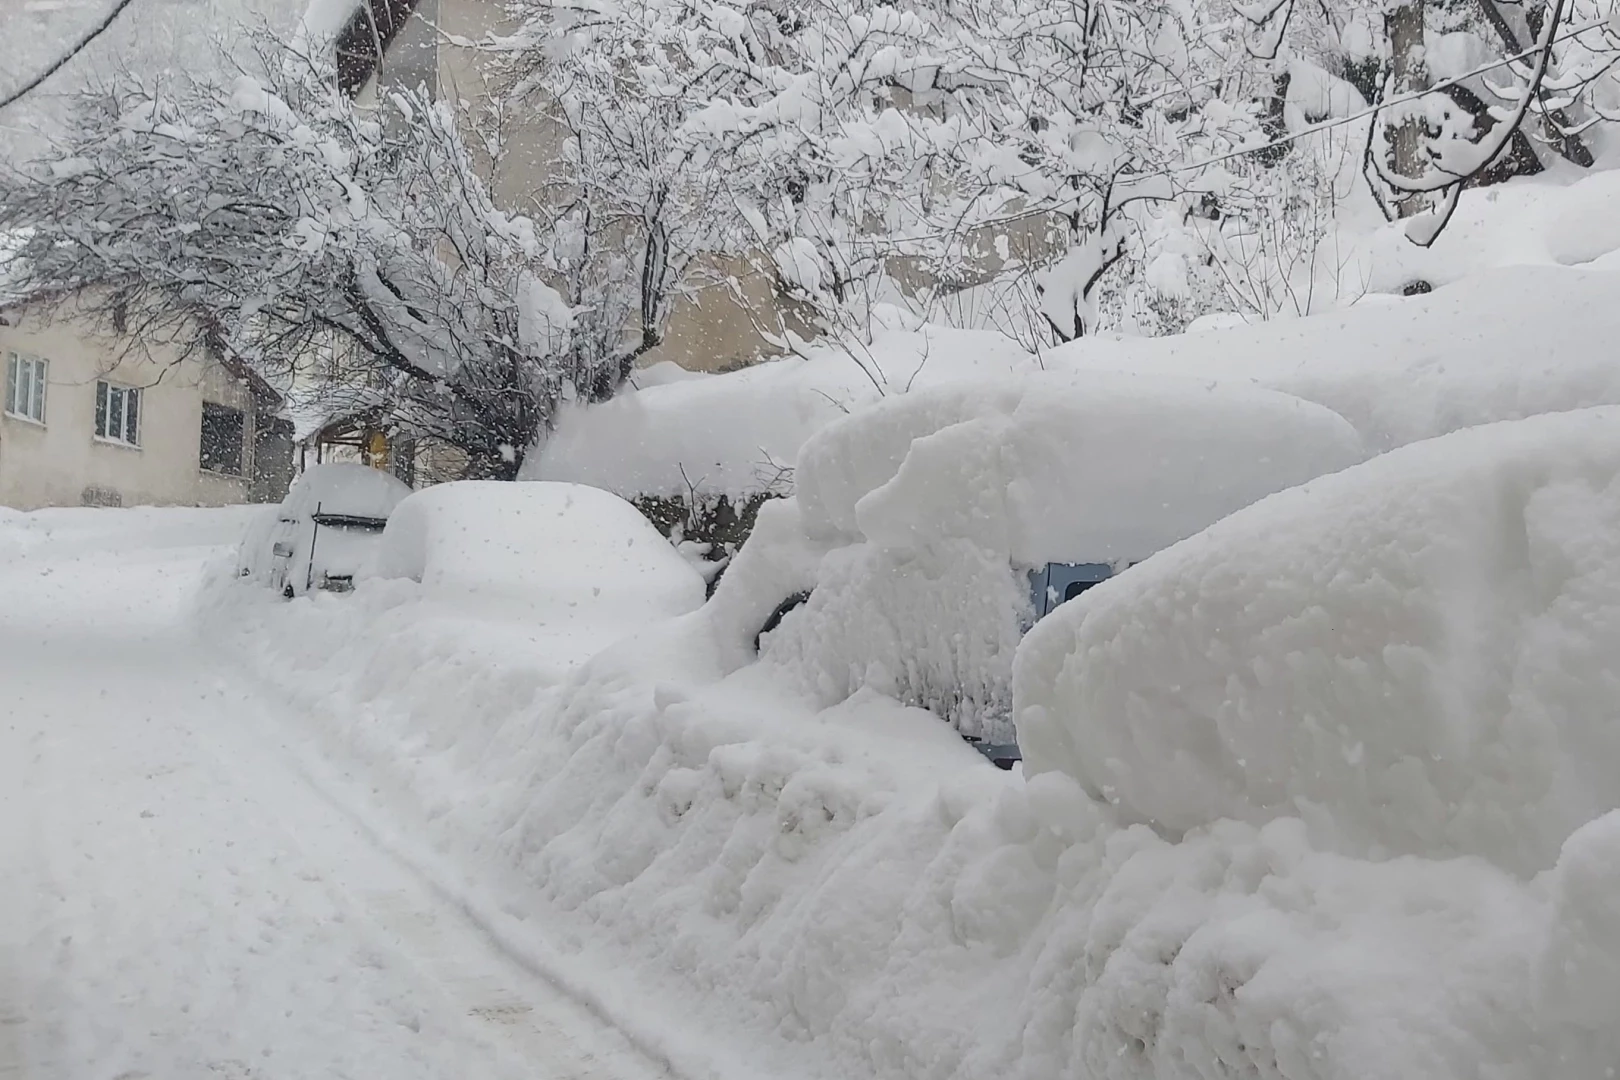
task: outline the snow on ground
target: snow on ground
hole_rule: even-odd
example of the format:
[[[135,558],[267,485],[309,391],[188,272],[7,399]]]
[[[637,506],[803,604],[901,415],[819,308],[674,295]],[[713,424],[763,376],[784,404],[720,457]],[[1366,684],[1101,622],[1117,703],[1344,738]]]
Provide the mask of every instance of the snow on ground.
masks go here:
[[[1247,803],[1218,742],[1167,712],[1158,752],[1198,782],[1197,763],[1228,781],[1172,825],[1112,796],[1048,739],[1032,777],[996,771],[935,717],[866,687],[830,708],[797,688],[791,655],[754,660],[751,638],[778,599],[828,571],[792,500],[770,506],[708,605],[658,621],[559,673],[554,658],[507,649],[508,626],[446,617],[412,580],[364,581],[354,595],[282,602],[222,580],[211,587],[204,626],[211,640],[309,718],[325,754],[360,768],[386,812],[472,878],[470,886],[546,941],[543,969],[689,1075],[1046,1080],[1049,1076],[1371,1078],[1472,1076],[1488,1061],[1498,1078],[1585,1077],[1620,1048],[1589,1000],[1611,1000],[1616,989],[1607,895],[1620,833],[1604,818],[1563,843],[1557,832],[1604,808],[1597,778],[1578,807],[1511,819],[1524,843],[1486,851],[1459,841],[1378,848],[1321,835],[1321,821],[1339,807],[1355,826],[1354,760],[1298,758],[1294,804],[1257,784]],[[1579,594],[1591,626],[1606,627],[1620,562],[1608,559],[1599,520],[1581,516],[1580,484],[1605,492],[1615,470],[1611,414],[1594,414],[1555,438],[1556,421],[1467,435],[1481,452],[1414,447],[1405,469],[1374,460],[1253,510],[1338,492],[1376,492],[1390,508],[1414,504],[1446,478],[1416,462],[1479,458],[1449,520],[1344,512],[1344,537],[1388,538],[1383,552],[1457,536],[1483,516],[1511,540],[1514,506],[1536,504],[1536,521],[1569,525],[1563,549],[1533,526],[1522,537],[1546,558],[1514,571],[1512,544],[1501,550],[1511,597],[1483,598],[1501,618],[1453,624],[1497,641],[1524,640],[1527,660],[1582,655],[1579,612],[1544,619],[1536,603]],[[1124,610],[1145,581],[1143,624],[1173,638],[1182,599],[1252,585],[1264,600],[1265,549],[1304,553],[1295,575],[1332,593],[1332,546],[1312,565],[1309,519],[1223,547],[1242,515],[1097,589]],[[1108,608],[1081,600],[1029,640],[1051,725],[1077,725],[1063,634]],[[1491,791],[1535,769],[1486,756],[1433,766],[1462,779],[1436,792]],[[1517,686],[1517,708],[1549,713],[1603,687],[1571,675]],[[1462,680],[1442,753],[1468,737],[1469,671],[1427,669]],[[1377,727],[1362,737],[1364,762],[1393,761],[1407,732]],[[1299,642],[1298,664],[1352,648],[1356,628]],[[1155,669],[1120,697],[1174,700],[1176,683]],[[1205,580],[1151,576],[1157,560],[1186,567],[1211,544]],[[1302,703],[1279,682],[1273,712]],[[1321,754],[1341,753],[1335,730],[1320,741]],[[1403,673],[1401,648],[1375,655]],[[1504,786],[1487,806],[1513,814]],[[1150,659],[1153,637],[1125,639]],[[1255,754],[1275,750],[1257,726]]]
[[[0,517],[0,536],[13,543],[0,573],[0,861],[8,883],[0,892],[0,1075],[28,1080],[164,1078],[561,1077],[646,1080],[662,1074],[610,1028],[532,973],[532,963],[492,941],[489,926],[471,920],[442,894],[445,875],[424,874],[385,849],[368,827],[333,803],[352,781],[308,771],[287,745],[288,721],[195,640],[192,619],[203,563],[242,531],[242,510],[69,510]]]

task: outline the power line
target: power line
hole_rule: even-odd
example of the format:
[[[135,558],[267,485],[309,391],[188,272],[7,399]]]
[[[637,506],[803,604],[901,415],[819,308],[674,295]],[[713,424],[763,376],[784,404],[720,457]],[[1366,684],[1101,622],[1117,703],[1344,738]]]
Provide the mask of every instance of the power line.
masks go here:
[[[115,4],[102,21],[85,35],[62,56],[33,79],[0,101],[0,110],[3,110],[37,88],[68,63],[94,40],[107,30],[123,11],[131,4],[134,0],[116,0]]]

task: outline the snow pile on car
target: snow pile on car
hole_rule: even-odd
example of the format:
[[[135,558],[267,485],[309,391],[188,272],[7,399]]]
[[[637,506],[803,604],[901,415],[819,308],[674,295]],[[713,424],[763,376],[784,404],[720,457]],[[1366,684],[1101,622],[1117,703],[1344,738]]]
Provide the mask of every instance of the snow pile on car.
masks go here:
[[[797,485],[807,527],[813,534],[863,538],[882,546],[914,548],[941,538],[965,538],[1026,568],[1060,560],[1120,561],[1140,559],[1271,493],[1364,458],[1358,434],[1341,416],[1298,398],[1240,383],[1100,372],[1048,374],[912,392],[835,423],[812,438],[799,456]]]
[[[1522,874],[1548,868],[1571,831],[1620,802],[1620,475],[1620,409],[1598,409],[1478,428],[1412,446],[1259,503],[1136,568],[1128,582],[1106,583],[1037,626],[1019,654],[1016,688],[1019,727],[1030,771],[1062,770],[1122,815],[1177,835],[1226,817],[1260,824],[1280,816],[1302,817],[1321,846],[1369,857],[1478,855]]]
[[[584,609],[625,609],[628,620],[658,619],[691,611],[703,602],[703,580],[639,512],[619,497],[599,489],[575,484],[464,481],[427,488],[402,500],[389,519],[371,574],[381,578],[407,578],[423,584],[429,594],[447,599],[519,604],[546,610],[549,617]]]
[[[1127,564],[1144,558],[1258,498],[1362,459],[1361,443],[1348,422],[1319,406],[1263,388],[1175,378],[1088,374],[1047,374],[915,391],[834,423],[811,438],[798,459],[797,496],[808,535],[841,549],[825,563],[815,594],[770,637],[766,657],[824,707],[866,686],[945,716],[969,736],[1009,744],[1011,657],[1030,618],[1026,570],[1052,562]]]

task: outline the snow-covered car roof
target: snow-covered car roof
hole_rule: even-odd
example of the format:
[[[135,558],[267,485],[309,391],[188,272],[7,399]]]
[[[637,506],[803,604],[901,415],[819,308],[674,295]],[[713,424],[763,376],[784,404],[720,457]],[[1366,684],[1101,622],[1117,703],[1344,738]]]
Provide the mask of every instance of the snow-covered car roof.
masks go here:
[[[324,515],[336,515],[363,519],[386,520],[400,501],[411,494],[411,488],[390,474],[364,465],[345,463],[329,463],[311,466],[295,481],[282,505],[284,516],[299,516],[319,512]]]
[[[1027,567],[1062,561],[1114,561],[1142,559],[1260,498],[1356,463],[1367,455],[1349,422],[1325,407],[1249,384],[1104,372],[1058,372],[944,386],[894,397],[812,435],[799,456],[796,483],[806,528],[813,536],[863,538],[888,547],[913,547],[937,538],[968,538]]]

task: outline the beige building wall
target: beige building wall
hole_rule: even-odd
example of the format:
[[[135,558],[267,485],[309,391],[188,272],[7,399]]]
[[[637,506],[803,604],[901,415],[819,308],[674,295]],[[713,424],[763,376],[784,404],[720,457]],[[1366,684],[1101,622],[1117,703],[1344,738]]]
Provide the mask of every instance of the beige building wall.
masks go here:
[[[678,300],[666,327],[664,343],[640,358],[643,365],[670,360],[690,370],[711,371],[737,367],[778,351],[760,334],[760,326],[775,332],[777,321],[774,275],[758,270],[740,259],[718,268],[726,275],[736,277],[739,289],[714,284],[695,288],[691,296]],[[476,41],[514,29],[501,0],[435,0],[438,14],[438,91],[442,99],[458,104],[469,130],[488,119],[489,103],[500,99],[502,88],[492,73],[487,53],[450,43],[455,39]],[[540,217],[536,208],[556,204],[565,194],[553,165],[570,133],[536,104],[526,109],[513,108],[500,117],[504,153],[492,168],[486,163],[496,201],[505,210]],[[415,27],[401,33],[401,43],[414,31]],[[404,72],[415,70],[414,60],[403,67]],[[385,65],[383,80],[391,78]]]
[[[92,333],[68,320],[7,316],[15,325],[0,325],[0,391],[6,378],[5,357],[12,353],[44,358],[48,363],[44,423],[0,411],[0,505],[26,510],[43,507],[108,504],[135,505],[224,505],[246,502],[252,466],[254,408],[250,391],[221,366],[182,358],[174,348],[158,346],[128,355],[118,342]],[[203,400],[240,409],[244,416],[243,477],[204,471],[199,465]],[[128,446],[95,436],[97,381],[141,389],[138,446]]]

